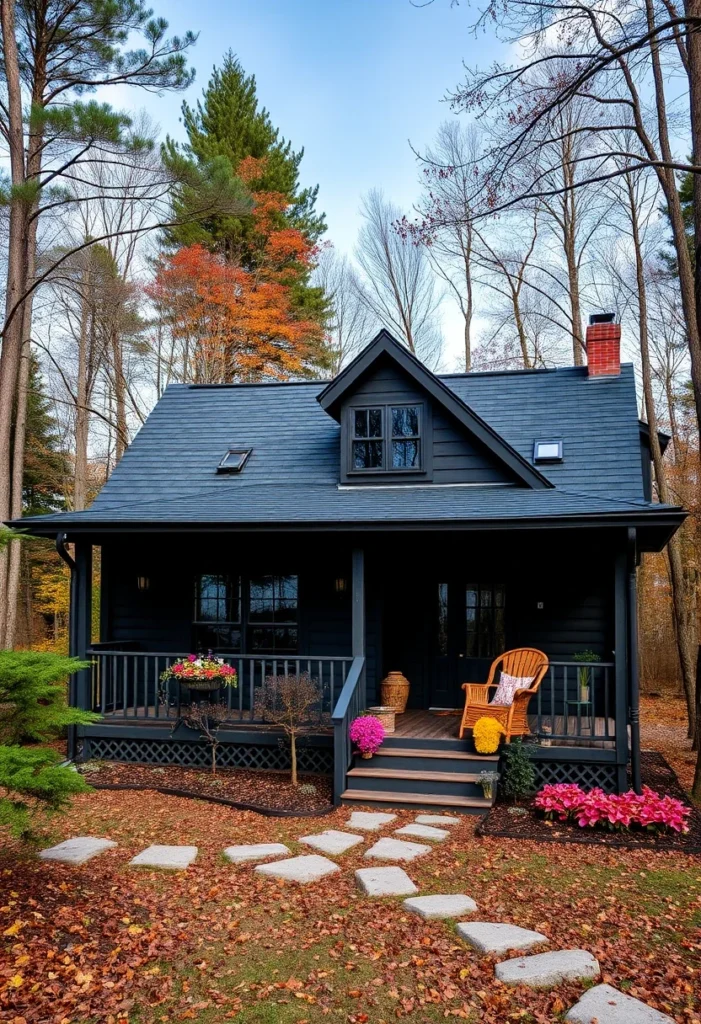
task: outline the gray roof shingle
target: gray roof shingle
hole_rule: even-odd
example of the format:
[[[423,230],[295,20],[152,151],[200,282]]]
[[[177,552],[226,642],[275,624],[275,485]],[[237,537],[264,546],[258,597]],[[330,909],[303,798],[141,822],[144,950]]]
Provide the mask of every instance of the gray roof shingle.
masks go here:
[[[408,523],[421,521],[522,519],[653,512],[643,495],[639,431],[633,367],[625,364],[619,378],[591,379],[583,368],[444,376],[442,381],[529,461],[535,439],[563,438],[564,462],[540,467],[555,488],[536,490],[520,487],[458,486],[371,488],[338,486],[340,426],[317,403],[323,382],[201,387],[175,384],[167,389],[89,511],[24,521],[38,523],[231,523],[368,523],[387,519]],[[229,446],[254,449],[241,476],[216,475],[216,467]]]

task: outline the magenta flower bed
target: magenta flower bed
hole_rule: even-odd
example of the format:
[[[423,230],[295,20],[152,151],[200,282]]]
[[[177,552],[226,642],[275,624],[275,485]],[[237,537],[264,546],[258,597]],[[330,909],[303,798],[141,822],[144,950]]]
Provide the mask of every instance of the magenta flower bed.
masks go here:
[[[605,793],[599,787],[586,791],[576,784],[545,785],[534,799],[534,806],[549,818],[556,818],[561,821],[574,821],[581,827],[602,827],[610,829],[627,830],[637,828],[653,831],[685,833],[689,831],[688,821],[691,811],[681,800],[657,793],[647,786],[639,796],[632,791],[619,795]]]
[[[363,754],[374,754],[382,743],[385,737],[385,730],[380,720],[373,716],[368,715],[356,718],[351,724],[349,730],[350,739]]]

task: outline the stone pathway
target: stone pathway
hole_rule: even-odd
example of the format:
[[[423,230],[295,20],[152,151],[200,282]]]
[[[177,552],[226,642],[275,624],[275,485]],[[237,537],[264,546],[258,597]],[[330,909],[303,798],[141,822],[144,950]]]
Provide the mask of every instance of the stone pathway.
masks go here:
[[[243,845],[231,846],[224,850],[224,855],[231,863],[241,863],[265,860],[289,856],[291,852],[286,845],[278,843]]]
[[[365,867],[355,871],[356,885],[369,897],[409,896],[402,902],[406,910],[426,920],[449,920],[475,913],[479,907],[467,894],[445,894],[415,895],[419,889],[401,866],[395,865]],[[524,985],[535,988],[552,987],[566,980],[595,980],[601,975],[598,961],[588,950],[566,949],[519,956],[496,963],[494,976],[505,985]],[[310,884],[341,870],[338,864],[319,854],[292,856],[289,848],[280,842],[229,846],[222,853],[233,864],[255,864],[254,872],[283,881]],[[672,1018],[604,983],[588,989],[564,1017],[573,1024],[675,1024]],[[478,921],[457,921],[457,934],[477,952],[499,956],[513,951],[525,951],[550,943],[548,936],[509,923]],[[38,854],[41,859],[79,866],[117,845],[112,840],[88,836],[69,839]],[[129,865],[183,871],[197,859],[197,846],[152,845],[133,858]],[[463,820],[447,814],[418,814],[413,822],[395,830],[394,835],[443,842],[450,836],[450,827]],[[365,851],[364,859],[409,862],[432,852],[429,845],[383,836]],[[366,836],[328,828],[320,833],[300,837],[298,842],[338,857],[365,841]],[[395,813],[352,811],[346,826],[362,832],[377,832],[397,820]]]
[[[193,863],[197,856],[198,850],[197,846],[184,846],[152,845],[133,858],[129,863],[133,866],[139,866],[171,870],[183,870]]]
[[[347,824],[350,828],[371,831],[378,831],[383,827],[396,819],[396,815],[388,813],[353,811]]]
[[[487,954],[503,954],[513,949],[520,950],[528,950],[538,945],[547,944],[550,940],[541,933],[505,923],[477,922],[469,922],[457,924],[457,932],[466,942],[479,952]]]
[[[577,1004],[567,1013],[565,1020],[577,1024],[605,1024],[658,1024],[674,1024],[673,1018],[654,1009],[639,1000],[624,994],[607,984],[600,984],[585,992]]]
[[[341,831],[333,830],[327,830],[319,834],[301,837],[298,842],[311,846],[331,855],[340,855],[355,846],[365,841],[363,836],[355,835]]]
[[[373,859],[403,861],[412,861],[431,852],[431,847],[421,844],[397,840],[387,837],[383,837],[364,853],[365,859]]]
[[[495,968],[495,975],[498,980],[509,985],[523,984],[533,988],[541,988],[554,986],[564,981],[590,980],[600,977],[600,965],[594,956],[587,951],[579,949],[567,949],[519,957],[498,963]]]
[[[358,886],[369,896],[396,896],[407,895],[418,892],[417,887],[402,868],[394,866],[357,869],[355,875]]]
[[[340,871],[339,866],[326,858],[319,855],[302,855],[294,858],[256,866],[254,870],[258,873],[270,876],[277,879],[305,884],[314,882],[330,874]]]
[[[436,894],[411,898],[404,900],[404,906],[409,910],[427,920],[440,919],[456,919],[464,914],[477,912],[477,905],[474,900],[465,894],[445,895]]]
[[[61,862],[73,865],[81,865],[109,849],[116,847],[117,843],[107,839],[91,837],[77,837],[69,839],[39,853],[41,859]]]
[[[394,831],[394,835],[411,836],[440,842],[446,839],[451,834],[448,830],[437,828],[433,826],[412,823]]]

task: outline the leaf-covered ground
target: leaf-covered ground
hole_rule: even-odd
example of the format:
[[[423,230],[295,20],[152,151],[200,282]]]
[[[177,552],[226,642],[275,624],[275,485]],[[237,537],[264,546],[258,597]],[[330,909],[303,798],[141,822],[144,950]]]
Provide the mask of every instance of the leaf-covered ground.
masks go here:
[[[294,841],[304,834],[345,825],[348,808],[318,819],[272,819],[223,807],[146,792],[101,792],[80,796],[66,815],[54,818],[45,831],[43,845],[83,833],[112,837],[120,846],[79,869],[37,861],[31,851],[6,842],[0,860],[0,1020],[23,1024],[151,1024],[178,1022],[268,1024],[431,1022],[454,1018],[488,1023],[561,1021],[583,987],[568,983],[549,993],[506,988],[493,980],[493,961],[468,949],[447,922],[426,923],[404,912],[400,900],[371,900],[356,891],[353,875],[367,843],[338,858],[343,872],[309,887],[281,885],[224,862],[220,851],[233,843],[284,841],[296,852],[312,852]],[[546,932],[555,947],[587,948],[599,958],[605,980],[670,1014],[680,1024],[701,1023],[701,857],[475,838],[474,819],[465,818],[448,840],[408,869],[423,893],[464,891],[478,900],[480,918],[512,922]],[[188,872],[169,874],[128,868],[128,859],[152,842],[198,844],[200,855]],[[402,812],[386,834],[414,815]]]
[[[144,793],[102,792],[79,797],[66,817],[54,820],[52,839],[88,833],[117,839],[119,846],[81,869],[39,862],[9,849],[0,860],[0,908],[4,937],[0,1015],[13,1022],[147,1022],[193,1020],[208,1024],[225,1020],[295,1024],[325,1020],[353,1022],[434,1021],[450,1017],[479,1021],[557,1021],[582,989],[573,983],[543,994],[505,988],[493,980],[493,962],[470,951],[444,922],[426,923],[404,912],[400,900],[369,900],[355,889],[352,870],[362,863],[362,846],[339,858],[343,872],[309,887],[284,886],[223,862],[221,851],[232,842],[285,841],[296,851],[295,839],[309,832],[343,825],[350,812],[345,808],[324,819],[270,819],[187,800]],[[606,979],[671,1014],[680,1022],[701,1021],[701,859],[678,856],[475,839],[472,819],[465,819],[433,853],[409,868],[422,892],[466,891],[478,901],[481,917],[512,922],[546,932],[556,946],[586,947],[599,958]],[[175,875],[128,868],[127,859],[152,842],[191,843],[201,847],[196,865]]]

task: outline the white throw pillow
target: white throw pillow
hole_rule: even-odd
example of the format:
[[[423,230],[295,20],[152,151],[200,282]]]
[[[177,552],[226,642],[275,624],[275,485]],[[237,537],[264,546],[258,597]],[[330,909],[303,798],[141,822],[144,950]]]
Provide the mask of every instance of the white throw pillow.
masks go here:
[[[529,689],[535,677],[518,677],[502,672],[499,681],[495,694],[490,703],[495,705],[510,706],[513,702],[516,691],[520,689]]]

